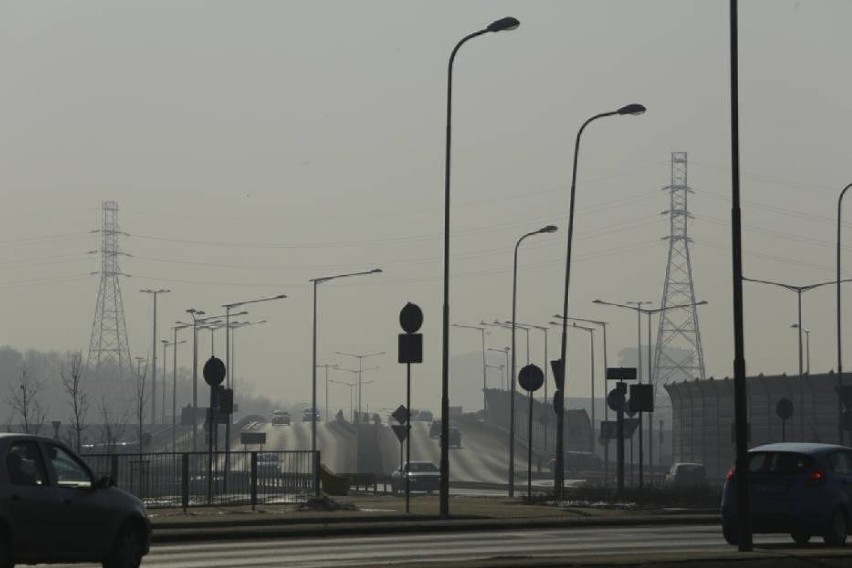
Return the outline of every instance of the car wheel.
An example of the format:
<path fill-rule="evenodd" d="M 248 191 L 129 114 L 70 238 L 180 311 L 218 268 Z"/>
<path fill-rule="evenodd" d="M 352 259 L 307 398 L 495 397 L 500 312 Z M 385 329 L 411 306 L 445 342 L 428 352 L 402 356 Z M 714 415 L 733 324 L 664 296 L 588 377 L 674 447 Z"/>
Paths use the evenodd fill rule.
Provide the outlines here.
<path fill-rule="evenodd" d="M 807 533 L 800 531 L 795 531 L 790 534 L 794 542 L 800 545 L 804 545 L 808 543 L 811 539 L 811 535 Z"/>
<path fill-rule="evenodd" d="M 845 544 L 847 537 L 848 524 L 845 512 L 840 508 L 833 513 L 826 532 L 823 537 L 826 544 L 830 546 L 841 547 Z"/>
<path fill-rule="evenodd" d="M 732 522 L 722 522 L 722 530 L 723 536 L 726 542 L 731 545 L 737 545 L 738 543 L 737 526 Z"/>
<path fill-rule="evenodd" d="M 109 557 L 102 564 L 103 568 L 137 568 L 140 566 L 143 554 L 143 539 L 142 535 L 138 529 L 132 525 L 124 528 L 120 533 L 114 545 Z"/>

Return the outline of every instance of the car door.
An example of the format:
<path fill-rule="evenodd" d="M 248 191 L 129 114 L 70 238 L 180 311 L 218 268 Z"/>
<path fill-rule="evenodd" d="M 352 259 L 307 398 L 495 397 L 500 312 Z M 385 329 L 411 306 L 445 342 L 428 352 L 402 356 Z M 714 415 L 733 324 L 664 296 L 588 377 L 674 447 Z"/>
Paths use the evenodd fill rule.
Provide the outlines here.
<path fill-rule="evenodd" d="M 74 454 L 62 446 L 45 441 L 44 446 L 53 489 L 56 493 L 59 504 L 56 520 L 67 538 L 69 552 L 85 555 L 89 553 L 103 551 L 109 546 L 109 524 L 112 519 L 108 491 L 96 488 L 93 476 L 88 467 Z"/>
<path fill-rule="evenodd" d="M 59 528 L 55 518 L 57 502 L 49 484 L 47 470 L 37 442 L 30 440 L 13 441 L 9 446 L 4 459 L 6 479 L 8 483 L 7 501 L 6 506 L 14 535 L 14 546 L 18 554 L 29 555 L 36 553 L 51 556 L 62 553 L 62 543 L 55 538 Z"/>

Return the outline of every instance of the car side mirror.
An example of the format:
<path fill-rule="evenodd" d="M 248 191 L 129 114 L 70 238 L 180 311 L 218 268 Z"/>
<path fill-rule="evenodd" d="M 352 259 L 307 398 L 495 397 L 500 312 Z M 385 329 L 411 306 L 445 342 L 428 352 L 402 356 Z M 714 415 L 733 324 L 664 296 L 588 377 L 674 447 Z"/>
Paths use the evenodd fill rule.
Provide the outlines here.
<path fill-rule="evenodd" d="M 108 476 L 104 476 L 98 480 L 95 486 L 96 489 L 106 489 L 115 486 L 115 482 L 112 478 Z"/>

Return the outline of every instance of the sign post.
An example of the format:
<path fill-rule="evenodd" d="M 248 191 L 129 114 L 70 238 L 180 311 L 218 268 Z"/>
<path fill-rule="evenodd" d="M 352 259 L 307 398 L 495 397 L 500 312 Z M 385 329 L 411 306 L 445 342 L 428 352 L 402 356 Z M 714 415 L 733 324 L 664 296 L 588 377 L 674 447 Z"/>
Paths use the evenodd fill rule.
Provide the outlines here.
<path fill-rule="evenodd" d="M 787 398 L 781 398 L 776 405 L 776 413 L 782 422 L 782 442 L 786 442 L 786 421 L 793 416 L 794 408 L 792 401 Z"/>
<path fill-rule="evenodd" d="M 224 380 L 226 373 L 226 368 L 223 362 L 214 356 L 211 356 L 205 364 L 203 368 L 203 376 L 206 383 L 211 387 L 210 400 L 210 406 L 207 413 L 208 435 L 208 503 L 212 503 L 213 493 L 214 432 L 218 431 L 218 418 L 217 409 L 219 405 L 219 396 L 217 396 L 217 390 Z"/>
<path fill-rule="evenodd" d="M 533 393 L 541 388 L 544 382 L 544 378 L 543 371 L 537 366 L 533 364 L 528 364 L 519 371 L 518 381 L 521 387 L 528 392 L 529 405 L 528 414 L 528 466 L 527 470 L 528 476 L 528 501 L 531 502 L 531 479 L 532 447 L 533 400 Z"/>
<path fill-rule="evenodd" d="M 607 402 L 610 408 L 616 411 L 617 423 L 617 495 L 623 493 L 624 489 L 624 413 L 626 400 L 627 386 L 624 380 L 636 380 L 636 368 L 607 368 L 606 373 L 606 380 L 616 380 L 616 388 L 607 395 Z"/>
<path fill-rule="evenodd" d="M 411 438 L 410 434 L 411 424 L 410 416 L 411 402 L 411 363 L 422 363 L 422 334 L 417 333 L 423 322 L 423 312 L 416 304 L 409 302 L 401 310 L 399 316 L 400 325 L 406 333 L 398 335 L 398 363 L 406 363 L 406 407 L 399 407 L 405 410 L 406 423 L 401 422 L 406 428 L 406 463 L 410 465 Z M 405 478 L 406 513 L 410 513 L 410 477 L 407 471 L 403 471 Z M 448 484 L 448 480 L 441 479 L 442 490 Z M 448 444 L 448 440 L 442 438 L 441 443 Z"/>

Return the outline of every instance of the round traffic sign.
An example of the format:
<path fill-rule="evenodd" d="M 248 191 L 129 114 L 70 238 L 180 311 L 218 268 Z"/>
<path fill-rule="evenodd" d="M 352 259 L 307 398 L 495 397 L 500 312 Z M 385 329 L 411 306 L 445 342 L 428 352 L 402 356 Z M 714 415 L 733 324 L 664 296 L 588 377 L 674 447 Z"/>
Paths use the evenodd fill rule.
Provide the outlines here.
<path fill-rule="evenodd" d="M 222 383 L 226 374 L 226 367 L 222 360 L 215 357 L 216 356 L 211 356 L 205 364 L 203 368 L 203 376 L 206 383 L 211 386 L 216 386 Z"/>
<path fill-rule="evenodd" d="M 778 401 L 776 408 L 776 415 L 783 420 L 787 420 L 792 417 L 794 410 L 793 402 L 787 398 L 783 398 Z"/>
<path fill-rule="evenodd" d="M 611 410 L 617 411 L 623 408 L 625 403 L 625 398 L 623 393 L 617 389 L 612 389 L 608 394 L 606 398 L 607 404 Z"/>
<path fill-rule="evenodd" d="M 534 392 L 543 386 L 544 379 L 543 372 L 540 368 L 533 364 L 530 364 L 523 367 L 520 371 L 518 377 L 518 382 L 523 389 L 529 392 Z"/>
<path fill-rule="evenodd" d="M 400 325 L 406 333 L 416 333 L 420 328 L 423 322 L 423 313 L 419 306 L 410 302 L 409 302 L 401 309 L 399 316 Z"/>

